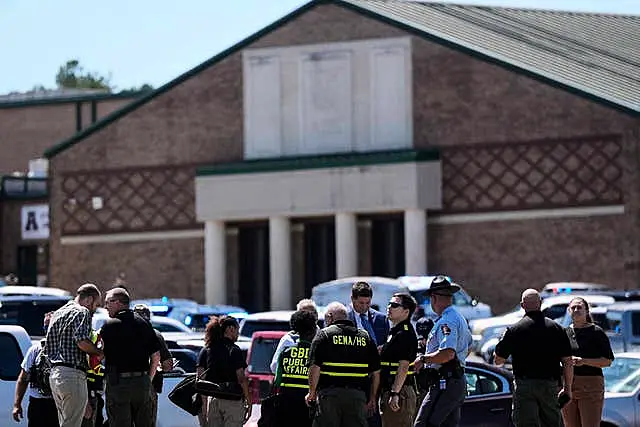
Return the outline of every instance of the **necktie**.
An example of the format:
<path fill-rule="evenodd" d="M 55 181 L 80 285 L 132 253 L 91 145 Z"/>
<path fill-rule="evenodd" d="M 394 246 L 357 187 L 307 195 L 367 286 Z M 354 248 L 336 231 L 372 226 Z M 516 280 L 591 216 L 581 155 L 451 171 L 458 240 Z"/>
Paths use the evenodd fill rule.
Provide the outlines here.
<path fill-rule="evenodd" d="M 362 326 L 367 331 L 373 342 L 377 345 L 377 342 L 376 337 L 371 324 L 369 321 L 368 316 L 367 314 L 360 314 Z"/>

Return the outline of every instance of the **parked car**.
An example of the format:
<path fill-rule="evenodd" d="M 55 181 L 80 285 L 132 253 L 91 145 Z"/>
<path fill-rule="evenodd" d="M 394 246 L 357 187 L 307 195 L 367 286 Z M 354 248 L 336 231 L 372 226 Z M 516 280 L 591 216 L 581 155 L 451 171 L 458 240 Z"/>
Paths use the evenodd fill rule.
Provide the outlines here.
<path fill-rule="evenodd" d="M 71 293 L 68 291 L 63 289 L 51 287 L 30 286 L 16 285 L 9 285 L 0 287 L 0 296 L 15 296 L 26 295 L 30 296 L 34 295 L 51 296 L 71 296 Z"/>
<path fill-rule="evenodd" d="M 617 354 L 611 366 L 603 369 L 605 381 L 605 398 L 602 418 L 601 427 L 635 427 L 640 425 L 640 413 L 639 409 L 640 401 L 640 353 L 636 352 L 627 352 Z"/>
<path fill-rule="evenodd" d="M 169 298 L 165 296 L 161 298 L 143 299 L 132 300 L 130 305 L 133 307 L 137 304 L 144 304 L 150 307 L 151 314 L 158 316 L 168 316 L 175 307 L 196 307 L 200 304 L 194 300 L 177 298 Z"/>
<path fill-rule="evenodd" d="M 0 418 L 5 425 L 9 425 L 12 415 L 12 410 L 15 394 L 16 384 L 21 368 L 21 363 L 27 351 L 31 345 L 31 340 L 27 332 L 23 327 L 14 325 L 0 325 Z M 26 401 L 23 401 L 23 408 L 26 414 Z"/>
<path fill-rule="evenodd" d="M 291 310 L 284 310 L 280 311 L 273 311 L 254 313 L 248 315 L 240 324 L 239 336 L 248 339 L 252 339 L 253 334 L 257 332 L 268 331 L 281 331 L 286 332 L 291 330 L 290 321 L 291 315 L 295 312 Z"/>
<path fill-rule="evenodd" d="M 609 286 L 602 284 L 578 282 L 553 282 L 545 285 L 541 291 L 541 295 L 555 295 L 573 293 L 580 293 L 595 292 L 599 293 L 602 291 L 609 291 L 611 290 Z"/>
<path fill-rule="evenodd" d="M 409 288 L 397 279 L 378 277 L 361 276 L 363 277 L 351 277 L 343 278 L 319 284 L 313 287 L 311 298 L 319 306 L 326 306 L 332 302 L 336 301 L 344 304 L 348 306 L 351 302 L 351 291 L 353 284 L 359 281 L 365 281 L 371 285 L 373 292 L 371 304 L 376 309 L 384 311 L 393 294 L 397 292 L 409 292 Z"/>
<path fill-rule="evenodd" d="M 278 344 L 282 336 L 287 333 L 283 331 L 260 331 L 253 334 L 247 358 L 247 374 L 250 392 L 253 404 L 257 404 L 269 395 L 272 389 L 274 376 L 270 369 L 270 364 Z"/>
<path fill-rule="evenodd" d="M 407 286 L 411 294 L 415 298 L 417 303 L 424 311 L 424 315 L 428 316 L 435 319 L 437 316 L 433 311 L 430 304 L 430 298 L 426 292 L 429 288 L 434 276 L 402 276 L 397 279 L 404 285 Z M 453 305 L 465 319 L 470 320 L 482 318 L 487 318 L 492 316 L 491 306 L 480 302 L 473 298 L 462 288 L 453 295 Z"/>
<path fill-rule="evenodd" d="M 29 295 L 7 296 L 4 295 L 0 297 L 0 324 L 5 325 L 19 325 L 23 327 L 32 338 L 42 337 L 46 334 L 43 327 L 44 317 L 46 313 L 57 310 L 68 302 L 72 296 L 40 295 Z"/>
<path fill-rule="evenodd" d="M 212 316 L 217 316 L 226 315 L 235 317 L 239 321 L 245 318 L 248 314 L 245 309 L 236 306 L 224 305 L 199 305 L 195 306 L 184 306 L 174 307 L 168 315 L 169 318 L 175 319 L 195 331 L 203 331 Z"/>
<path fill-rule="evenodd" d="M 510 371 L 480 362 L 466 361 L 465 376 L 467 384 L 467 395 L 462 408 L 459 426 L 464 427 L 499 427 L 512 426 L 511 417 L 512 393 L 513 376 Z M 244 427 L 257 427 L 257 421 L 260 417 L 260 405 L 254 405 L 251 419 Z M 266 381 L 261 385 L 265 391 L 270 387 L 274 375 L 270 375 L 268 386 Z"/>
<path fill-rule="evenodd" d="M 628 303 L 617 303 L 608 306 L 605 314 L 606 318 L 606 331 L 610 341 L 613 352 L 621 352 L 640 351 L 640 302 L 630 302 Z"/>
<path fill-rule="evenodd" d="M 153 327 L 162 333 L 178 332 L 183 333 L 193 333 L 192 329 L 180 322 L 174 319 L 166 317 L 151 315 L 151 323 Z M 104 323 L 109 317 L 108 313 L 100 312 L 95 312 L 92 318 L 92 327 L 96 330 L 101 328 Z"/>

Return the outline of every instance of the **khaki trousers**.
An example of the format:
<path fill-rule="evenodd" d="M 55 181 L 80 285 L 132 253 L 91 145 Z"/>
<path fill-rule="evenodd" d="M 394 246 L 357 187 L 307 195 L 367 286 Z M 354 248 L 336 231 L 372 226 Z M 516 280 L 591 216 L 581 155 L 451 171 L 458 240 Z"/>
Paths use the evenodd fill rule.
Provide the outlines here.
<path fill-rule="evenodd" d="M 414 423 L 414 419 L 416 414 L 417 399 L 415 389 L 411 386 L 406 385 L 401 388 L 399 395 L 399 399 L 400 409 L 395 413 L 389 406 L 389 391 L 383 391 L 381 396 L 380 407 L 383 427 L 412 427 Z"/>
<path fill-rule="evenodd" d="M 601 419 L 604 401 L 604 378 L 601 376 L 574 376 L 572 388 L 572 400 L 562 409 L 562 415 L 565 427 L 599 427 Z"/>
<path fill-rule="evenodd" d="M 85 410 L 88 400 L 87 378 L 86 373 L 74 368 L 62 366 L 55 366 L 51 369 L 50 378 L 50 383 L 52 395 L 56 405 L 60 427 L 80 427 L 83 421 Z"/>

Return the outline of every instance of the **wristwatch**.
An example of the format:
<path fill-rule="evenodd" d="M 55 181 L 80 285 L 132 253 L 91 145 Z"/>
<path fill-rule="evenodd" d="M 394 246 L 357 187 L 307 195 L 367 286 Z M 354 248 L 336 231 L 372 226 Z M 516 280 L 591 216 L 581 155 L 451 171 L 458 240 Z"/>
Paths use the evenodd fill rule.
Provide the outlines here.
<path fill-rule="evenodd" d="M 391 391 L 390 391 L 389 395 L 392 397 L 397 396 L 399 396 L 399 392 Z"/>
<path fill-rule="evenodd" d="M 426 355 L 422 355 L 420 359 L 423 364 L 429 363 L 427 361 L 427 357 Z"/>

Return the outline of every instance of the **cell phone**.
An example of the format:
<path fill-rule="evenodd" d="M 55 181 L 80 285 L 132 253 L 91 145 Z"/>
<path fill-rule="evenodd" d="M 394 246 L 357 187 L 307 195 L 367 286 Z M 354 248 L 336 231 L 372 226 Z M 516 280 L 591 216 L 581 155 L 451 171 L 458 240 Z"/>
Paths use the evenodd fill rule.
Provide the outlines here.
<path fill-rule="evenodd" d="M 562 392 L 558 398 L 558 404 L 561 409 L 568 403 L 571 399 L 568 394 Z"/>

